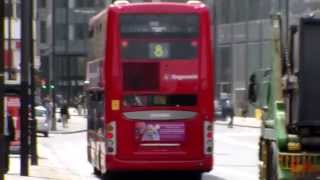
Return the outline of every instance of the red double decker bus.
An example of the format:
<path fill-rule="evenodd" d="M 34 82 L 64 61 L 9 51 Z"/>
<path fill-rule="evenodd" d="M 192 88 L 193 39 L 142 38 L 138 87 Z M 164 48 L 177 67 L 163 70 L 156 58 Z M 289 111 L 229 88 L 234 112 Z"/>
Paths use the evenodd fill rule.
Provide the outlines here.
<path fill-rule="evenodd" d="M 118 3 L 110 6 L 105 10 L 90 20 L 90 45 L 89 60 L 87 68 L 88 136 L 88 158 L 94 167 L 96 173 L 104 173 L 108 171 L 140 171 L 183 170 L 204 172 L 211 170 L 213 165 L 213 61 L 209 12 L 208 8 L 200 2 L 184 3 Z"/>

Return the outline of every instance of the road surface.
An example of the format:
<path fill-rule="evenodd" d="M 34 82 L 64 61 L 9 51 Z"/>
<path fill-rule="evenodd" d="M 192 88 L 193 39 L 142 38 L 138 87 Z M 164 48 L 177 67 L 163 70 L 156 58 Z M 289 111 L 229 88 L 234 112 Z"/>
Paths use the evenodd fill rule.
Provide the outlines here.
<path fill-rule="evenodd" d="M 215 148 L 214 152 L 215 162 L 214 170 L 208 173 L 202 175 L 201 180 L 258 180 L 258 155 L 257 157 L 258 149 L 258 139 L 260 130 L 256 128 L 235 127 L 231 129 L 223 125 L 216 125 L 215 128 L 215 143 L 214 141 Z M 46 147 L 57 163 L 61 164 L 69 173 L 82 179 L 95 180 L 100 179 L 93 175 L 93 169 L 87 161 L 86 150 L 86 132 L 70 134 L 53 134 L 48 138 L 39 138 L 39 142 Z M 156 173 L 148 174 L 144 173 L 142 174 L 131 174 L 116 178 L 122 180 L 129 179 L 133 180 L 140 179 L 151 180 L 158 179 L 167 180 L 171 179 L 196 180 L 200 180 L 200 178 L 195 177 L 190 174 L 184 173 L 173 174 L 169 173 Z"/>

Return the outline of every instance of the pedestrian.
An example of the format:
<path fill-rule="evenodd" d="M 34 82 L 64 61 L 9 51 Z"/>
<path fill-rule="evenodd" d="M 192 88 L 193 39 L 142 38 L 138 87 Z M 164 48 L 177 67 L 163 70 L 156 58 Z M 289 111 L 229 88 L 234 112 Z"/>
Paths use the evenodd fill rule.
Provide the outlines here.
<path fill-rule="evenodd" d="M 52 125 L 53 121 L 52 122 L 53 116 L 53 105 L 52 100 L 51 102 L 49 98 L 46 100 L 45 101 L 44 105 L 47 111 L 47 113 L 48 123 L 50 127 L 49 126 L 49 130 Z"/>
<path fill-rule="evenodd" d="M 15 140 L 15 128 L 12 116 L 8 113 L 8 114 L 5 119 L 4 126 L 4 146 L 3 151 L 5 167 L 4 168 L 5 172 L 8 172 L 10 163 L 9 159 L 10 149 L 10 142 Z"/>
<path fill-rule="evenodd" d="M 61 111 L 61 115 L 63 126 L 63 128 L 68 128 L 68 124 L 69 116 L 68 107 L 67 103 L 63 103 L 63 104 L 60 111 Z"/>
<path fill-rule="evenodd" d="M 84 100 L 83 95 L 80 94 L 77 100 L 77 107 L 78 113 L 81 117 L 84 113 L 84 108 L 83 103 L 84 105 Z"/>
<path fill-rule="evenodd" d="M 232 100 L 226 99 L 223 104 L 222 107 L 222 113 L 223 117 L 227 120 L 229 119 L 228 127 L 231 128 L 233 127 L 234 113 L 233 107 L 231 101 Z"/>
<path fill-rule="evenodd" d="M 256 76 L 255 74 L 251 74 L 250 77 L 249 82 L 249 86 L 248 90 L 249 88 L 248 98 L 250 102 L 251 103 L 255 103 L 257 100 L 257 89 Z"/>

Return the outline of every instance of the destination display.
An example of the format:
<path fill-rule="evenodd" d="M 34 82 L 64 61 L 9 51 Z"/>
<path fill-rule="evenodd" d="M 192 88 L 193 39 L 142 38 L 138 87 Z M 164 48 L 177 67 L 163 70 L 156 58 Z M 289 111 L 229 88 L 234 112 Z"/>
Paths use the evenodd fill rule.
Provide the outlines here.
<path fill-rule="evenodd" d="M 194 37 L 198 36 L 199 27 L 198 22 L 198 16 L 193 14 L 160 14 L 162 15 L 156 14 L 124 14 L 126 15 L 121 15 L 120 20 L 120 29 L 122 37 L 146 37 L 150 36 L 155 37 L 153 36 L 164 37 Z"/>

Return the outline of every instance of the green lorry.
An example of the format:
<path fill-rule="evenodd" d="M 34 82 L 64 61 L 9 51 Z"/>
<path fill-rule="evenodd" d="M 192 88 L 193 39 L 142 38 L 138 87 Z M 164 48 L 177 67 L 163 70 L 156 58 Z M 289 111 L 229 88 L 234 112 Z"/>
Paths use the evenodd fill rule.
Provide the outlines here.
<path fill-rule="evenodd" d="M 271 68 L 258 70 L 250 76 L 248 97 L 250 102 L 258 109 L 263 111 L 262 119 L 261 134 L 259 145 L 260 173 L 260 180 L 307 180 L 320 179 L 320 72 L 320 18 L 314 16 L 300 17 L 298 25 L 293 25 L 287 28 L 280 15 L 273 15 L 271 23 L 273 34 L 272 64 Z"/>

